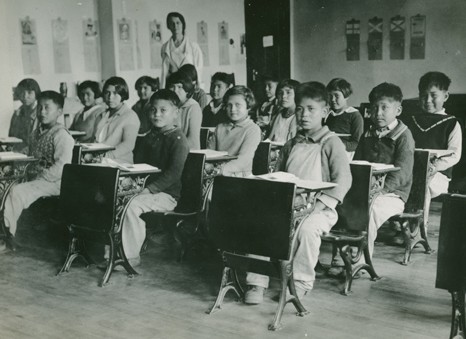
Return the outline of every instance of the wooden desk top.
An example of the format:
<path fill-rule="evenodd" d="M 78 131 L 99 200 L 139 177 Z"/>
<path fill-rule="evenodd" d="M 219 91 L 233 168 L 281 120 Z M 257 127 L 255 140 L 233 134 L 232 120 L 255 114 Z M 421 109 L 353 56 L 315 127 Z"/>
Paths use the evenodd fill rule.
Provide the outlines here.
<path fill-rule="evenodd" d="M 0 164 L 15 162 L 31 162 L 38 161 L 38 160 L 31 156 L 27 156 L 26 158 L 8 159 L 4 160 L 0 160 Z"/>
<path fill-rule="evenodd" d="M 283 172 L 275 172 L 267 174 L 249 177 L 253 179 L 258 179 L 274 181 L 281 182 L 287 182 L 296 184 L 298 189 L 298 193 L 305 192 L 316 192 L 332 188 L 337 186 L 337 184 L 329 182 L 316 181 L 310 180 L 304 180 L 297 177 L 289 173 Z"/>
<path fill-rule="evenodd" d="M 86 132 L 82 131 L 73 130 L 69 130 L 70 135 L 73 137 L 83 136 L 86 135 Z"/>
<path fill-rule="evenodd" d="M 227 156 L 212 157 L 208 158 L 207 157 L 205 161 L 208 162 L 225 162 L 237 159 L 239 157 L 235 156 L 225 155 Z"/>
<path fill-rule="evenodd" d="M 162 172 L 159 168 L 146 164 L 142 164 L 120 165 L 114 165 L 106 163 L 91 163 L 87 164 L 83 164 L 81 165 L 90 166 L 106 167 L 115 168 L 120 168 L 120 176 L 126 176 L 144 174 L 153 174 Z"/>
<path fill-rule="evenodd" d="M 0 137 L 0 144 L 8 145 L 11 144 L 16 144 L 24 142 L 22 141 L 24 140 L 14 137 Z"/>
<path fill-rule="evenodd" d="M 98 143 L 80 143 L 82 144 L 78 144 L 75 146 L 80 146 L 82 147 L 82 151 L 83 153 L 90 152 L 99 152 L 115 150 L 115 148 L 116 147 Z"/>

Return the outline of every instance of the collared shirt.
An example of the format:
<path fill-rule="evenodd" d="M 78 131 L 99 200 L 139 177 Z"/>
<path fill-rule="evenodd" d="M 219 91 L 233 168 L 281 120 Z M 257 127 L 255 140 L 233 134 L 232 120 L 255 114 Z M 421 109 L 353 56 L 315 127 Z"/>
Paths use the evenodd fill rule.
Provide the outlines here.
<path fill-rule="evenodd" d="M 457 121 L 454 128 L 450 134 L 448 138 L 448 150 L 452 151 L 453 154 L 449 156 L 443 157 L 437 160 L 435 164 L 437 171 L 443 171 L 453 166 L 458 163 L 461 157 L 462 151 L 462 131 L 460 126 Z M 433 114 L 447 115 L 444 108 L 440 111 Z"/>
<path fill-rule="evenodd" d="M 338 116 L 343 114 L 344 113 L 349 113 L 358 112 L 358 110 L 351 106 L 348 106 L 348 107 L 340 112 L 335 112 L 332 110 L 330 110 L 329 115 Z M 327 116 L 328 118 L 328 115 Z"/>
<path fill-rule="evenodd" d="M 395 119 L 395 120 L 385 127 L 381 129 L 375 129 L 375 134 L 380 138 L 384 137 L 398 125 L 398 119 Z"/>

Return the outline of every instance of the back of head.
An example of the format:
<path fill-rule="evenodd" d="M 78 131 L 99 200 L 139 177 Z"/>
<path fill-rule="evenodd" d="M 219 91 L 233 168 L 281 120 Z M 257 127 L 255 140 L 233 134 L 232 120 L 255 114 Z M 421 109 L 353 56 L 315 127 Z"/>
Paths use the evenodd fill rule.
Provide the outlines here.
<path fill-rule="evenodd" d="M 214 74 L 211 79 L 211 83 L 215 81 L 220 81 L 226 84 L 228 85 L 226 86 L 235 86 L 235 84 L 234 73 L 229 74 L 222 72 L 218 72 Z"/>
<path fill-rule="evenodd" d="M 369 95 L 369 100 L 370 104 L 375 103 L 384 97 L 393 99 L 394 100 L 401 103 L 403 98 L 402 92 L 400 88 L 396 85 L 391 83 L 384 82 L 373 88 Z"/>
<path fill-rule="evenodd" d="M 24 91 L 34 91 L 36 96 L 36 98 L 38 98 L 40 93 L 41 92 L 40 87 L 36 80 L 35 80 L 31 78 L 27 78 L 22 80 L 18 83 L 18 84 L 15 91 L 15 95 L 19 97 Z"/>
<path fill-rule="evenodd" d="M 300 83 L 298 81 L 291 79 L 286 79 L 279 82 L 276 89 L 276 91 L 277 95 L 279 91 L 286 87 L 293 89 L 294 92 Z"/>
<path fill-rule="evenodd" d="M 198 81 L 198 74 L 196 69 L 194 65 L 190 64 L 184 64 L 184 65 L 180 67 L 178 71 L 183 72 L 188 75 L 191 79 L 197 83 Z"/>
<path fill-rule="evenodd" d="M 144 75 L 137 79 L 136 83 L 135 84 L 135 89 L 138 90 L 141 86 L 145 84 L 152 88 L 153 93 L 159 89 L 159 78 L 153 78 L 149 76 Z"/>
<path fill-rule="evenodd" d="M 438 89 L 447 91 L 448 90 L 451 83 L 451 79 L 448 76 L 441 72 L 435 72 L 437 71 L 433 72 L 429 72 L 423 75 L 420 79 L 418 86 L 419 92 L 424 92 L 430 88 L 430 87 L 434 86 L 438 87 Z"/>
<path fill-rule="evenodd" d="M 94 94 L 94 98 L 98 98 L 102 96 L 99 83 L 95 81 L 87 80 L 82 82 L 78 85 L 78 96 L 81 97 L 81 93 L 86 89 L 89 88 Z"/>
<path fill-rule="evenodd" d="M 39 100 L 50 100 L 56 104 L 60 109 L 62 109 L 64 105 L 64 97 L 59 93 L 55 91 L 49 90 L 48 91 L 44 91 L 40 93 L 39 98 Z"/>
<path fill-rule="evenodd" d="M 105 81 L 103 88 L 103 92 L 105 92 L 109 86 L 114 86 L 116 91 L 120 96 L 122 101 L 128 100 L 129 98 L 129 92 L 128 87 L 126 82 L 123 78 L 115 76 L 114 76 Z"/>
<path fill-rule="evenodd" d="M 342 92 L 343 96 L 347 98 L 353 93 L 351 84 L 349 82 L 342 78 L 334 78 L 328 83 L 327 87 L 327 91 L 330 92 L 334 91 L 338 91 Z"/>
<path fill-rule="evenodd" d="M 245 86 L 239 85 L 235 86 L 234 86 L 227 91 L 224 96 L 223 99 L 224 104 L 227 104 L 229 97 L 235 95 L 239 95 L 243 96 L 244 100 L 245 100 L 247 105 L 247 109 L 248 109 L 252 108 L 255 104 L 255 98 L 253 93 L 250 89 Z"/>
<path fill-rule="evenodd" d="M 193 83 L 193 79 L 186 74 L 186 73 L 180 71 L 174 72 L 176 73 L 171 74 L 167 80 L 167 87 L 170 87 L 175 85 L 176 84 L 181 84 L 184 90 L 187 94 L 188 99 L 189 98 L 193 95 L 195 87 Z"/>
<path fill-rule="evenodd" d="M 329 100 L 328 97 L 328 93 L 326 88 L 324 84 L 319 82 L 313 81 L 312 82 L 308 82 L 300 84 L 295 90 L 295 102 L 297 106 L 303 99 L 307 98 L 319 101 L 325 102 L 327 105 Z"/>
<path fill-rule="evenodd" d="M 175 92 L 172 91 L 167 89 L 160 89 L 151 96 L 150 100 L 150 104 L 153 105 L 155 101 L 160 100 L 165 100 L 171 102 L 174 106 L 178 107 L 180 105 L 180 101 L 178 97 Z"/>

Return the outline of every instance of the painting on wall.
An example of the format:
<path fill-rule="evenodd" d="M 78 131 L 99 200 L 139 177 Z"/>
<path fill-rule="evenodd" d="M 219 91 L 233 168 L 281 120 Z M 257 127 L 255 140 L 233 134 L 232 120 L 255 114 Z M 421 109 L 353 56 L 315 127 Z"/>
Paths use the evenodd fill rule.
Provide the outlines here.
<path fill-rule="evenodd" d="M 121 71 L 127 71 L 134 70 L 135 66 L 133 51 L 132 32 L 132 28 L 131 21 L 125 18 L 118 20 L 117 24 L 119 35 L 119 67 Z"/>
<path fill-rule="evenodd" d="M 368 23 L 368 42 L 367 40 L 368 48 L 368 60 L 382 60 L 383 54 L 383 18 L 373 17 L 375 18 L 370 19 Z"/>
<path fill-rule="evenodd" d="M 35 21 L 28 17 L 19 20 L 21 35 L 21 42 L 22 58 L 23 68 L 24 74 L 37 74 L 41 73 L 39 55 L 38 51 L 37 36 Z"/>
<path fill-rule="evenodd" d="M 151 69 L 161 68 L 162 62 L 161 54 L 162 40 L 162 26 L 161 22 L 154 19 L 154 20 L 150 21 L 149 24 L 150 49 L 150 58 L 151 60 L 150 65 Z"/>
<path fill-rule="evenodd" d="M 54 59 L 54 63 L 55 73 L 71 73 L 71 68 L 70 55 L 69 44 L 68 29 L 67 20 L 59 18 L 52 21 L 53 43 Z"/>
<path fill-rule="evenodd" d="M 218 24 L 219 44 L 219 65 L 230 65 L 229 44 L 229 32 L 228 23 L 224 21 Z"/>
<path fill-rule="evenodd" d="M 411 17 L 410 26 L 411 41 L 410 44 L 410 59 L 425 59 L 425 54 L 426 32 L 426 15 L 417 15 Z"/>
<path fill-rule="evenodd" d="M 197 23 L 197 42 L 202 52 L 203 56 L 203 58 L 204 66 L 208 66 L 210 65 L 209 56 L 208 35 L 208 26 L 206 22 L 202 21 Z"/>
<path fill-rule="evenodd" d="M 405 53 L 405 18 L 398 15 L 390 19 L 390 59 L 395 60 L 400 60 L 404 59 Z"/>
<path fill-rule="evenodd" d="M 347 43 L 346 52 L 346 57 L 347 61 L 356 61 L 360 59 L 360 20 L 352 19 L 346 22 L 346 39 Z"/>
<path fill-rule="evenodd" d="M 98 25 L 96 20 L 90 19 L 83 19 L 83 42 L 84 60 L 85 72 L 98 72 L 100 68 L 100 49 L 98 29 Z"/>

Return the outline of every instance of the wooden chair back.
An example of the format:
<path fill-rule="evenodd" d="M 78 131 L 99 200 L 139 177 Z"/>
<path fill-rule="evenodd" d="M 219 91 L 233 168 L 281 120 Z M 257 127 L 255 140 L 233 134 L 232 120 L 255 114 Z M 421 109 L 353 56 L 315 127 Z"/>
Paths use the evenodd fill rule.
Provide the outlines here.
<path fill-rule="evenodd" d="M 252 171 L 253 175 L 260 175 L 269 173 L 270 160 L 271 142 L 261 142 L 258 146 L 255 153 L 253 160 Z"/>
<path fill-rule="evenodd" d="M 427 182 L 429 161 L 429 152 L 427 151 L 416 150 L 414 154 L 413 181 L 411 189 L 410 194 L 406 203 L 404 211 L 409 212 L 423 211 L 424 209 L 426 197 L 426 191 L 428 188 Z"/>
<path fill-rule="evenodd" d="M 441 216 L 438 251 L 437 266 L 436 287 L 452 291 L 460 290 L 466 288 L 466 195 L 451 194 L 444 197 Z"/>
<path fill-rule="evenodd" d="M 348 231 L 357 232 L 367 231 L 369 221 L 370 199 L 372 171 L 371 165 L 351 164 L 352 184 L 350 189 L 346 195 L 342 204 L 336 207 L 339 217 L 335 229 L 343 229 Z"/>
<path fill-rule="evenodd" d="M 77 144 L 73 146 L 72 159 L 71 163 L 74 164 L 80 164 L 81 160 L 82 146 L 78 144 Z"/>
<path fill-rule="evenodd" d="M 175 212 L 180 213 L 189 213 L 201 211 L 203 208 L 203 183 L 205 159 L 205 154 L 189 153 L 184 166 L 182 177 L 182 186 L 180 199 L 175 209 Z"/>
<path fill-rule="evenodd" d="M 69 164 L 64 166 L 61 184 L 60 201 L 64 220 L 67 225 L 72 225 L 73 231 L 82 234 L 96 233 L 108 234 L 114 225 L 116 200 L 119 174 L 119 170 L 115 168 Z"/>
<path fill-rule="evenodd" d="M 240 254 L 252 254 L 266 256 L 278 260 L 291 260 L 291 237 L 293 226 L 293 204 L 296 188 L 295 184 L 291 183 L 275 182 L 264 180 L 229 177 L 215 177 L 214 182 L 211 202 L 209 208 L 209 233 L 216 247 L 224 251 Z"/>
<path fill-rule="evenodd" d="M 210 130 L 207 128 L 202 128 L 201 126 L 200 135 L 200 148 L 203 149 L 207 149 L 208 142 L 210 134 Z"/>

